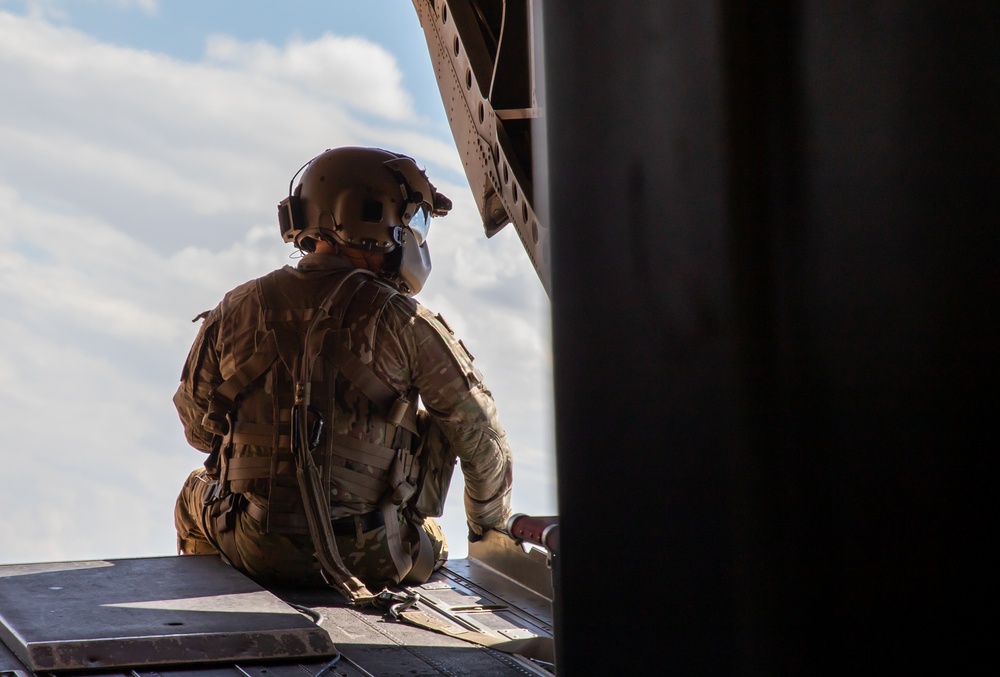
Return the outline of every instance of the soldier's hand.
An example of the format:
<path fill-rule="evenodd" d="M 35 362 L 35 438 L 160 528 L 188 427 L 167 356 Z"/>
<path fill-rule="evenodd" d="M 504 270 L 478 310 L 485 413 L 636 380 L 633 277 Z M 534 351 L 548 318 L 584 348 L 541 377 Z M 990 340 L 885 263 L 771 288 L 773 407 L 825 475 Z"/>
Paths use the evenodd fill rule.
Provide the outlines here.
<path fill-rule="evenodd" d="M 471 522 L 467 522 L 468 528 L 468 541 L 472 544 L 483 539 L 488 531 L 497 531 L 502 534 L 506 534 L 505 522 L 501 522 L 490 526 L 485 526 Z"/>
<path fill-rule="evenodd" d="M 471 522 L 467 522 L 468 528 L 468 542 L 473 543 L 479 542 L 483 539 L 485 532 L 490 529 Z"/>

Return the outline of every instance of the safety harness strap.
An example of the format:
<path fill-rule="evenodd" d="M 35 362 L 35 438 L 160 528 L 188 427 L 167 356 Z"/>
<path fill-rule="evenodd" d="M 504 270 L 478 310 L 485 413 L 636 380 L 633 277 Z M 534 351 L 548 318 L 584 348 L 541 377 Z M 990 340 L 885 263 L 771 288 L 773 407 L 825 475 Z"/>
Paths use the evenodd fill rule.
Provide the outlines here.
<path fill-rule="evenodd" d="M 419 544 L 416 557 L 414 558 L 412 567 L 404 582 L 422 583 L 428 580 L 432 574 L 434 569 L 435 559 L 433 553 L 433 546 L 427 533 L 423 528 L 418 526 Z"/>
<path fill-rule="evenodd" d="M 386 529 L 386 542 L 397 573 L 396 580 L 403 580 L 413 571 L 413 561 L 403 544 L 399 528 L 399 509 L 401 504 L 414 493 L 414 488 L 408 475 L 414 464 L 414 459 L 408 450 L 383 448 L 357 440 L 346 443 L 339 435 L 334 444 L 334 455 L 344 450 L 343 458 L 354 460 L 388 471 L 388 484 L 339 465 L 330 464 L 330 480 L 367 503 L 378 503 Z M 392 439 L 397 445 L 400 440 L 394 429 L 402 428 L 414 435 L 418 434 L 416 422 L 416 406 L 379 378 L 374 371 L 351 351 L 346 340 L 334 334 L 335 343 L 331 351 L 333 364 L 347 380 L 379 408 L 387 422 L 387 440 Z M 307 335 L 307 348 L 311 360 L 321 349 L 323 343 L 318 339 Z M 371 452 L 377 459 L 365 458 L 349 459 L 350 451 Z M 338 448 L 338 441 L 348 448 Z"/>
<path fill-rule="evenodd" d="M 398 581 L 402 581 L 412 570 L 413 562 L 411 557 L 403 547 L 400 529 L 398 507 L 391 503 L 384 503 L 380 508 L 385 523 L 387 544 L 390 555 L 397 570 Z"/>
<path fill-rule="evenodd" d="M 387 300 L 395 293 L 376 285 L 373 292 L 365 286 L 366 271 L 355 269 L 337 275 L 319 306 L 295 307 L 304 300 L 279 283 L 285 273 L 277 271 L 256 281 L 264 317 L 254 354 L 214 391 L 206 417 L 219 420 L 219 432 L 224 435 L 227 452 L 235 445 L 273 449 L 267 457 L 237 456 L 223 466 L 222 484 L 271 479 L 266 506 L 238 497 L 222 519 L 229 520 L 240 508 L 267 526 L 309 533 L 324 574 L 356 604 L 371 601 L 371 593 L 345 566 L 338 551 L 330 520 L 330 483 L 359 501 L 377 506 L 386 528 L 386 542 L 397 572 L 396 580 L 426 580 L 433 567 L 433 547 L 422 528 L 415 562 L 400 537 L 400 507 L 414 494 L 417 462 L 410 450 L 410 435 L 418 435 L 415 392 L 401 396 L 351 350 L 349 331 L 343 327 L 345 313 L 360 289 L 373 296 L 370 304 L 379 307 L 378 299 Z M 318 468 L 312 453 L 319 435 L 311 432 L 313 372 L 321 354 L 330 367 L 320 379 L 331 392 L 338 372 L 379 410 L 386 424 L 386 447 L 344 435 L 333 435 L 333 421 L 326 421 L 328 440 L 325 473 Z M 274 416 L 280 424 L 235 421 L 236 402 L 243 390 L 271 368 L 276 390 L 291 385 L 295 403 L 274 401 Z M 368 466 L 369 474 L 355 464 Z M 303 335 L 302 324 L 309 324 Z"/>
<path fill-rule="evenodd" d="M 554 644 L 552 638 L 540 636 L 511 640 L 464 628 L 445 621 L 434 618 L 423 612 L 411 608 L 393 613 L 395 617 L 413 625 L 506 653 L 516 654 L 550 663 L 554 663 Z"/>

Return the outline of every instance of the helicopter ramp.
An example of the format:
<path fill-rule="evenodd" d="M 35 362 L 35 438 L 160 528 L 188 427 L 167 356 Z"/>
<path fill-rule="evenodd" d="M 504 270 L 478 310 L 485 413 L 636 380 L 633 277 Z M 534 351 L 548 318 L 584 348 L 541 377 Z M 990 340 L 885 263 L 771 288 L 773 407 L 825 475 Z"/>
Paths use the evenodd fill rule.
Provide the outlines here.
<path fill-rule="evenodd" d="M 273 677 L 391 675 L 547 675 L 552 673 L 551 581 L 543 551 L 526 552 L 512 541 L 498 534 L 470 547 L 470 557 L 450 563 L 423 585 L 394 588 L 398 600 L 393 610 L 352 608 L 333 590 L 267 590 L 211 556 L 131 559 L 0 566 L 0 677 L 28 677 L 42 673 L 180 677 Z"/>

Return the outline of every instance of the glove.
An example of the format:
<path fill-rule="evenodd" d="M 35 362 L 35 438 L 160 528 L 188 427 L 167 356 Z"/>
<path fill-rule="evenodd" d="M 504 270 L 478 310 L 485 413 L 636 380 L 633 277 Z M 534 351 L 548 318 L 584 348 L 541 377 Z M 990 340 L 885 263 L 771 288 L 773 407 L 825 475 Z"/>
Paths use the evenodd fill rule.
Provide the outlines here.
<path fill-rule="evenodd" d="M 467 522 L 468 528 L 468 542 L 475 543 L 480 541 L 485 537 L 486 533 L 492 530 L 508 536 L 504 522 L 498 523 L 492 526 L 485 526 L 477 524 L 471 522 Z"/>

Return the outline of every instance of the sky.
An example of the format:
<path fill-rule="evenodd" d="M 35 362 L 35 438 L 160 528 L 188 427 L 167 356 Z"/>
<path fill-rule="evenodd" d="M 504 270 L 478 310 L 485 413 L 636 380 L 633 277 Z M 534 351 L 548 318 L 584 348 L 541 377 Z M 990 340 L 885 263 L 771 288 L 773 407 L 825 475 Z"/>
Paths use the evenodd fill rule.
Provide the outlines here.
<path fill-rule="evenodd" d="M 294 249 L 280 240 L 275 209 L 297 168 L 325 148 L 346 145 L 378 146 L 412 155 L 456 206 L 447 218 L 435 220 L 429 241 L 435 267 L 418 301 L 444 316 L 470 350 L 493 393 L 515 457 L 514 510 L 531 514 L 555 514 L 549 303 L 512 227 L 487 241 L 446 118 L 415 9 L 409 0 L 263 2 L 243 0 L 0 0 L 0 412 L 3 434 L 0 470 L 0 564 L 174 555 L 173 505 L 182 481 L 204 458 L 187 445 L 171 401 L 185 357 L 199 326 L 191 320 L 236 285 L 294 261 Z M 458 472 L 442 522 L 456 558 L 467 553 Z"/>

